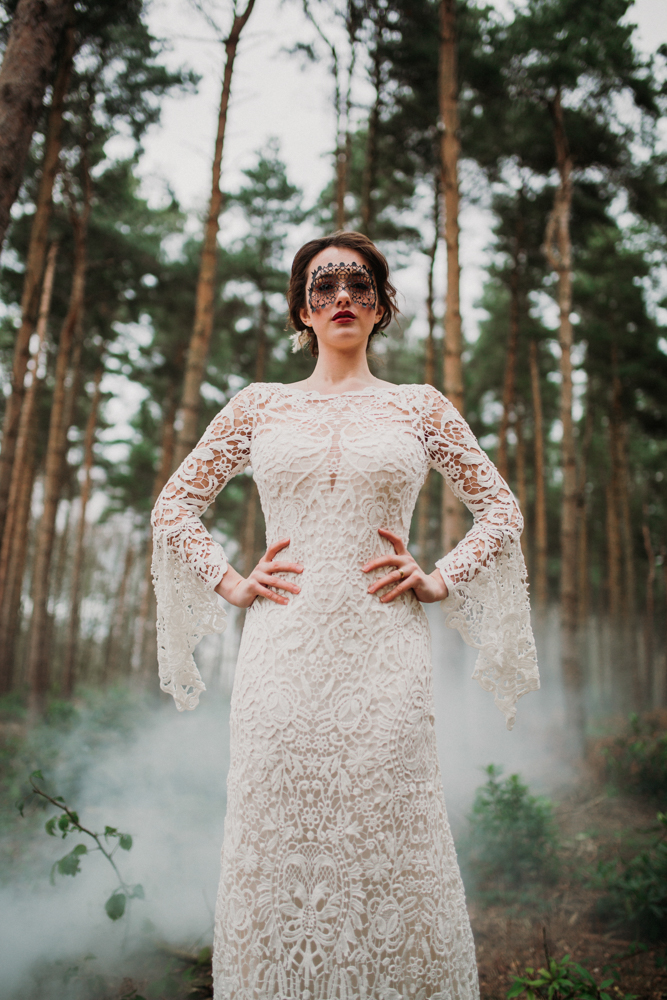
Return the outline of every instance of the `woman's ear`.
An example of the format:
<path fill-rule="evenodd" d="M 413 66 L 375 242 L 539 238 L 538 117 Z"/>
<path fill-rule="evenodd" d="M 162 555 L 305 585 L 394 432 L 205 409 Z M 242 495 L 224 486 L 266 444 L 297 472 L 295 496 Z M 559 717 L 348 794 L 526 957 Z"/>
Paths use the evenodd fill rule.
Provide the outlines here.
<path fill-rule="evenodd" d="M 299 311 L 299 317 L 306 327 L 312 327 L 312 315 L 311 317 L 310 309 L 306 307 L 302 307 Z"/>

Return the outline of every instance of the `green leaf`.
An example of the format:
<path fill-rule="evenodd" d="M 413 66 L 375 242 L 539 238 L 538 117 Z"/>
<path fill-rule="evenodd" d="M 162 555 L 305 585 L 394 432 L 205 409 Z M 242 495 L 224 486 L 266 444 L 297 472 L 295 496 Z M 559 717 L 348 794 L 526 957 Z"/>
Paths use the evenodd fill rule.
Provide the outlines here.
<path fill-rule="evenodd" d="M 30 779 L 35 779 L 45 780 L 41 771 L 42 770 L 36 770 L 30 774 Z"/>
<path fill-rule="evenodd" d="M 75 810 L 70 810 L 70 814 L 71 822 L 74 824 L 79 825 L 80 823 L 78 815 Z"/>
<path fill-rule="evenodd" d="M 118 829 L 107 825 L 105 827 L 104 834 L 105 838 L 116 836 L 118 836 Z"/>
<path fill-rule="evenodd" d="M 131 898 L 145 899 L 145 895 L 143 887 L 141 884 L 138 884 L 133 887 L 131 894 L 130 893 Z"/>
<path fill-rule="evenodd" d="M 124 914 L 126 907 L 126 895 L 122 892 L 114 892 L 108 899 L 105 904 L 105 910 L 109 918 L 113 921 L 120 919 Z"/>
<path fill-rule="evenodd" d="M 66 833 L 69 827 L 70 820 L 67 814 L 62 814 L 58 819 L 57 824 L 58 828 L 62 831 Z"/>
<path fill-rule="evenodd" d="M 131 835 L 127 834 L 120 834 L 119 844 L 122 850 L 129 851 L 132 847 L 133 843 L 133 839 Z"/>
<path fill-rule="evenodd" d="M 48 835 L 55 836 L 55 826 L 57 818 L 54 816 L 45 823 L 45 829 Z"/>
<path fill-rule="evenodd" d="M 57 871 L 62 875 L 66 875 L 75 876 L 80 870 L 80 854 L 75 847 L 74 850 L 59 860 L 56 864 Z"/>
<path fill-rule="evenodd" d="M 84 844 L 77 844 L 73 849 L 71 853 L 77 855 L 82 855 L 88 853 L 88 847 Z"/>
<path fill-rule="evenodd" d="M 16 803 L 16 807 L 22 817 L 24 816 L 24 808 L 25 804 L 24 801 L 20 801 Z"/>

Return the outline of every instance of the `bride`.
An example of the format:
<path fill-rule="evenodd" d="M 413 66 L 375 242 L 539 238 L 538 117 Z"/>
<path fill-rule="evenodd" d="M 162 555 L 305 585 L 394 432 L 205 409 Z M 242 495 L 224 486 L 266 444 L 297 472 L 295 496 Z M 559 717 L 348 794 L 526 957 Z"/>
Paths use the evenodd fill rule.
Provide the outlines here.
<path fill-rule="evenodd" d="M 154 558 L 161 688 L 173 695 L 179 710 L 193 709 L 204 687 L 191 654 L 202 635 L 224 629 L 224 614 L 217 596 L 247 610 L 231 702 L 231 757 L 213 961 L 216 1000 L 468 1000 L 479 996 L 473 940 L 444 800 L 435 741 L 429 628 L 422 604 L 443 600 L 448 623 L 479 651 L 474 675 L 492 695 L 511 729 L 519 696 L 539 686 L 521 545 L 522 518 L 514 497 L 454 407 L 430 385 L 394 385 L 373 376 L 367 362 L 368 345 L 397 311 L 386 260 L 370 240 L 355 232 L 341 232 L 306 243 L 294 260 L 288 295 L 295 346 L 309 346 L 318 361 L 310 378 L 294 384 L 253 383 L 238 393 L 211 423 L 197 446 L 167 483 L 153 510 Z M 267 523 L 267 550 L 247 579 L 235 571 L 199 519 L 228 480 L 251 465 Z M 411 516 L 421 486 L 433 466 L 474 515 L 474 524 L 462 541 L 427 575 L 407 549 Z"/>

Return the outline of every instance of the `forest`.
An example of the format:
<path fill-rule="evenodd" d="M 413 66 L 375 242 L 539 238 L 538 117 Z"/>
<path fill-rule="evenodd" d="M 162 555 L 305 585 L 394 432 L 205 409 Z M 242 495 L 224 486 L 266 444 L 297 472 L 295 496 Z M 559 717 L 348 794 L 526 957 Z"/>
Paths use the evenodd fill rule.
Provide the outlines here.
<path fill-rule="evenodd" d="M 151 31 L 149 0 L 4 0 L 0 5 L 0 379 L 0 712 L 3 861 L 25 857 L 16 821 L 3 816 L 29 788 L 27 763 L 75 794 L 80 785 L 61 765 L 65 734 L 136 726 L 129 703 L 158 704 L 150 510 L 165 483 L 220 408 L 250 381 L 291 382 L 308 376 L 314 359 L 292 351 L 285 298 L 292 253 L 307 237 L 342 229 L 361 230 L 380 245 L 399 283 L 408 264 L 413 278 L 402 314 L 372 346 L 371 369 L 393 383 L 432 383 L 459 408 L 519 500 L 538 651 L 556 680 L 568 734 L 567 765 L 578 778 L 555 805 L 559 828 L 545 803 L 491 768 L 472 805 L 479 837 L 469 860 L 477 942 L 491 942 L 481 995 L 503 998 L 526 963 L 559 961 L 585 939 L 603 942 L 589 964 L 600 966 L 627 946 L 617 995 L 660 996 L 667 917 L 667 835 L 654 828 L 667 783 L 667 44 L 648 53 L 637 44 L 632 0 L 529 0 L 513 5 L 471 0 L 285 0 L 301 27 L 284 57 L 298 65 L 306 88 L 314 66 L 325 75 L 331 130 L 326 182 L 315 199 L 305 198 L 275 137 L 248 152 L 239 185 L 226 182 L 225 143 L 239 54 L 255 25 L 267 28 L 265 0 L 185 0 L 193 20 L 217 37 L 220 83 L 215 134 L 199 215 L 182 205 L 172 190 L 157 199 L 147 192 L 141 171 L 147 137 L 160 129 L 164 102 L 203 85 L 198 66 L 174 67 L 166 42 Z M 557 896 L 575 891 L 581 848 L 597 835 L 571 825 L 580 802 L 595 802 L 599 863 L 614 867 L 618 897 L 626 861 L 618 840 L 632 827 L 632 857 L 651 857 L 650 873 L 627 869 L 652 894 L 653 916 L 604 923 L 598 901 L 614 893 L 601 874 L 577 909 L 558 910 Z M 248 573 L 266 547 L 259 498 L 250 470 L 232 480 L 203 518 L 241 573 Z M 411 550 L 428 571 L 466 532 L 470 516 L 433 472 L 420 494 L 411 530 Z M 512 864 L 489 857 L 484 824 L 505 793 L 523 803 L 545 852 L 514 873 L 529 897 L 503 881 Z M 491 220 L 474 325 L 462 318 L 462 236 L 475 212 Z M 242 617 L 235 616 L 223 643 L 200 647 L 207 686 L 227 700 Z M 204 972 L 200 992 L 147 991 L 141 976 L 76 997 L 208 996 Z M 550 928 L 585 913 L 587 932 L 573 939 Z M 520 932 L 506 929 L 523 903 L 540 913 Z M 196 982 L 201 968 L 174 950 L 169 960 Z M 545 925 L 542 957 L 532 959 L 530 932 Z M 594 981 L 590 994 L 559 985 L 557 996 L 606 996 Z"/>

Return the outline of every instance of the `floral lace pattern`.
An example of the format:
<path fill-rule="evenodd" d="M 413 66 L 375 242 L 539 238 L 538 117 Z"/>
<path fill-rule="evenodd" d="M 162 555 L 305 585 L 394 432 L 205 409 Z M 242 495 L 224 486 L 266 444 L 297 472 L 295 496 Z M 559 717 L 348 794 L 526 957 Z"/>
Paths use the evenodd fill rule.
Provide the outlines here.
<path fill-rule="evenodd" d="M 214 587 L 226 569 L 224 555 L 198 519 L 228 479 L 251 462 L 267 523 L 267 542 L 289 536 L 291 545 L 278 557 L 302 562 L 301 592 L 284 607 L 259 597 L 247 611 L 231 705 L 231 755 L 221 877 L 215 921 L 214 974 L 216 1000 L 473 1000 L 479 995 L 473 942 L 443 796 L 435 742 L 430 637 L 425 612 L 411 590 L 386 606 L 367 592 L 368 578 L 359 567 L 392 547 L 376 532 L 385 526 L 407 540 L 414 503 L 430 467 L 438 468 L 476 517 L 472 530 L 438 565 L 452 591 L 446 602 L 447 619 L 479 652 L 475 675 L 512 723 L 517 697 L 538 686 L 523 561 L 518 541 L 522 519 L 512 495 L 451 403 L 429 386 L 374 387 L 331 397 L 276 384 L 255 384 L 240 392 L 211 423 L 200 443 L 167 484 L 154 509 L 156 590 L 159 606 L 161 685 L 173 694 L 179 708 L 193 708 L 203 687 L 190 654 L 199 635 L 224 627 Z"/>

